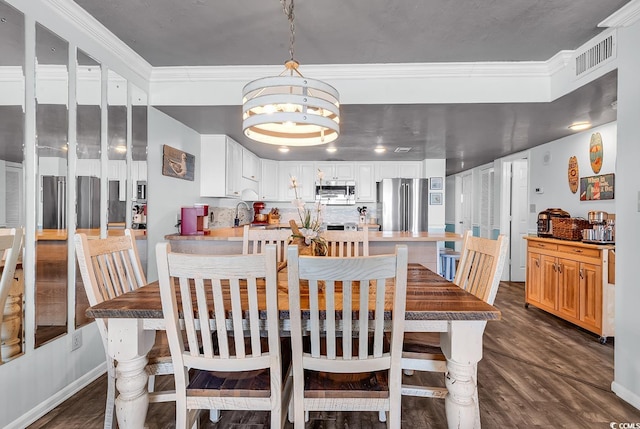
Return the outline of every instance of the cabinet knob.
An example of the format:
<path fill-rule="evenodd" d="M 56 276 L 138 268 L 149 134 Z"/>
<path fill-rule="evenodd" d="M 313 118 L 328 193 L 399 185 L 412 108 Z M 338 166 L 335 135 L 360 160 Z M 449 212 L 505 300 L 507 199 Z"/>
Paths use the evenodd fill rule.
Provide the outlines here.
<path fill-rule="evenodd" d="M 573 249 L 574 252 L 579 253 L 583 253 L 583 250 L 581 249 Z"/>
<path fill-rule="evenodd" d="M 580 278 L 583 279 L 584 279 L 584 274 L 583 269 L 580 269 L 579 272 Z"/>
<path fill-rule="evenodd" d="M 539 259 L 535 259 L 535 263 L 537 267 L 540 267 L 540 263 Z"/>

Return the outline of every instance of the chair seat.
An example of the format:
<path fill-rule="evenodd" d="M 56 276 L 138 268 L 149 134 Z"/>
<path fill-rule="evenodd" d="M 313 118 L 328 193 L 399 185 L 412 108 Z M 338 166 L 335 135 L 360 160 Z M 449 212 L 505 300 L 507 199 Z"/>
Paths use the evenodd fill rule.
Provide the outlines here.
<path fill-rule="evenodd" d="M 361 373 L 349 373 L 345 374 L 320 372 L 305 370 L 305 389 L 304 394 L 305 398 L 388 398 L 389 394 L 388 371 L 380 371 Z"/>
<path fill-rule="evenodd" d="M 190 381 L 187 387 L 187 396 L 230 397 L 244 396 L 253 397 L 269 397 L 271 393 L 271 382 L 269 369 L 259 369 L 261 370 L 231 372 L 195 370 L 190 371 Z M 281 339 L 282 381 L 284 387 L 291 365 L 291 345 L 289 339 Z M 264 337 L 261 341 L 263 351 L 268 349 L 268 340 Z M 250 354 L 250 338 L 246 338 L 245 342 L 248 354 Z M 233 344 L 231 336 L 229 344 Z"/>

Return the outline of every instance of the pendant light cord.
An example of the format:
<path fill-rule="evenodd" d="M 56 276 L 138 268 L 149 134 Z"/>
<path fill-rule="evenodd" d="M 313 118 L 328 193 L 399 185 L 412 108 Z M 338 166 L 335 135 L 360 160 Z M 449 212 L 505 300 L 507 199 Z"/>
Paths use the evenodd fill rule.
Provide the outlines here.
<path fill-rule="evenodd" d="M 295 31 L 294 20 L 294 0 L 290 0 L 289 6 L 286 0 L 281 0 L 282 8 L 283 6 L 283 11 L 285 15 L 289 21 L 290 25 L 290 45 L 289 49 L 290 57 L 290 61 L 295 61 L 294 56 Z"/>

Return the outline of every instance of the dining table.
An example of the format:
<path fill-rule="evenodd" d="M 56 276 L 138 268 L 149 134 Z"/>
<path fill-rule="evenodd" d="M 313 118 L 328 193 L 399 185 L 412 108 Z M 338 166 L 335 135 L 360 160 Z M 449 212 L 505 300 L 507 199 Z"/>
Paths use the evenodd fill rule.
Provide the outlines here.
<path fill-rule="evenodd" d="M 464 290 L 420 264 L 409 264 L 408 268 L 405 319 L 405 332 L 439 332 L 441 348 L 447 360 L 447 371 L 446 384 L 449 394 L 444 398 L 448 428 L 475 428 L 480 426 L 476 379 L 477 363 L 482 359 L 483 335 L 487 321 L 500 320 L 501 314 L 498 309 Z M 116 384 L 119 395 L 116 399 L 116 414 L 119 428 L 143 428 L 149 403 L 147 387 L 148 377 L 144 369 L 147 362 L 147 354 L 154 344 L 156 332 L 165 329 L 159 285 L 157 280 L 136 290 L 88 308 L 85 314 L 90 317 L 108 319 L 108 333 L 107 352 L 116 362 Z M 278 272 L 278 302 L 281 331 L 283 336 L 288 334 L 289 324 L 289 304 L 287 290 L 287 269 Z M 391 299 L 385 306 L 391 317 Z M 301 309 L 304 313 L 305 303 L 301 301 Z"/>

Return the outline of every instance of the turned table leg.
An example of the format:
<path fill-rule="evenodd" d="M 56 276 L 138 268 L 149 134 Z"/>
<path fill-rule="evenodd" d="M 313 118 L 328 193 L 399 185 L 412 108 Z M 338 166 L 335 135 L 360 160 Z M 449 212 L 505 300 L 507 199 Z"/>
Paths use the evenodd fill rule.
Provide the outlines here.
<path fill-rule="evenodd" d="M 477 391 L 477 363 L 482 357 L 482 337 L 487 321 L 451 321 L 448 332 L 441 333 L 441 346 L 447 360 L 447 373 L 445 381 L 448 391 L 445 404 L 448 428 L 467 429 L 479 429 L 481 426 L 480 422 L 479 405 Z"/>
<path fill-rule="evenodd" d="M 147 360 L 146 356 L 155 341 L 155 331 L 145 331 L 142 327 L 142 321 L 135 319 L 115 319 L 109 319 L 108 326 L 108 333 L 109 337 L 108 348 L 109 355 L 117 361 L 116 372 L 116 384 L 119 394 L 116 400 L 116 411 L 118 426 L 123 429 L 143 429 L 149 402 L 147 387 L 148 377 L 145 371 Z"/>

